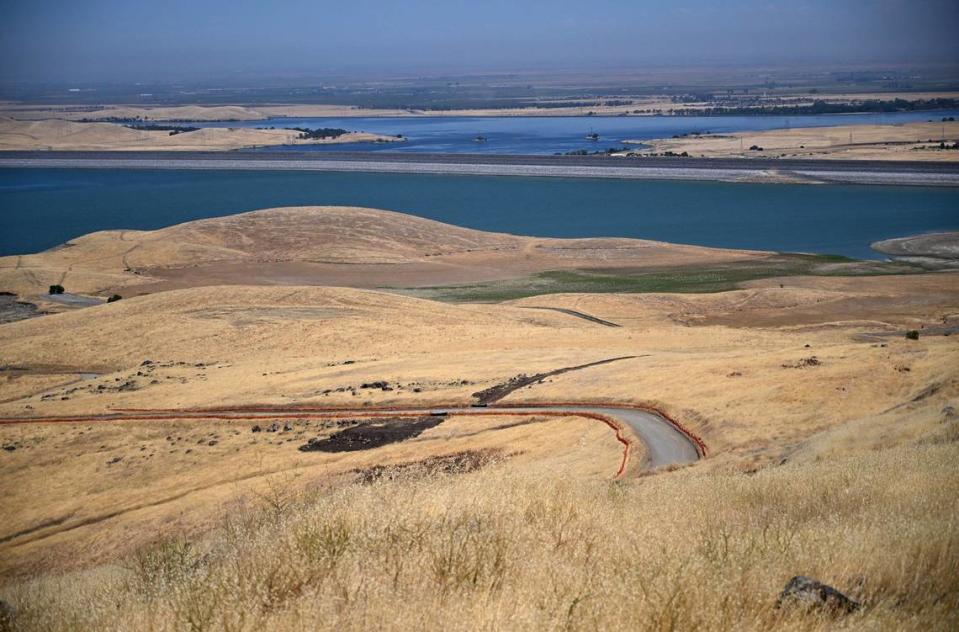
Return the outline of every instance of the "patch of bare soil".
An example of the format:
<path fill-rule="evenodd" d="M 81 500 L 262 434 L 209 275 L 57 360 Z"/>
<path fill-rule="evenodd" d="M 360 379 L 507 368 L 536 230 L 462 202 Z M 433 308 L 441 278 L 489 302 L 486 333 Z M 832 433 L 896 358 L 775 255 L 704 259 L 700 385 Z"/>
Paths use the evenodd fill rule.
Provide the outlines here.
<path fill-rule="evenodd" d="M 364 484 L 370 484 L 381 481 L 391 481 L 401 479 L 424 478 L 438 474 L 464 474 L 480 469 L 498 460 L 504 456 L 500 450 L 492 449 L 483 450 L 468 450 L 447 455 L 433 456 L 417 461 L 387 466 L 377 465 L 370 468 L 353 470 L 358 474 L 357 480 Z"/>
<path fill-rule="evenodd" d="M 8 292 L 0 292 L 0 323 L 13 322 L 18 320 L 22 320 L 44 314 L 34 304 L 27 302 L 16 300 L 16 295 Z"/>
<path fill-rule="evenodd" d="M 402 417 L 361 421 L 354 426 L 346 428 L 324 438 L 312 438 L 298 449 L 304 452 L 318 451 L 323 452 L 346 452 L 372 449 L 414 438 L 445 421 L 445 416 L 423 416 L 411 419 Z"/>

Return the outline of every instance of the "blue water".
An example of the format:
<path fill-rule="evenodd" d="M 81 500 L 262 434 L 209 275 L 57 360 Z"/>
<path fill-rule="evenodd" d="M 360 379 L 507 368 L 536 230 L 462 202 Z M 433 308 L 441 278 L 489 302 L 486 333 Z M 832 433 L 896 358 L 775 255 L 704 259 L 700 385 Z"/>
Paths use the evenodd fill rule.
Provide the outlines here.
<path fill-rule="evenodd" d="M 959 116 L 957 111 L 903 112 L 883 114 L 847 114 L 804 116 L 733 116 L 699 117 L 638 116 L 626 117 L 373 117 L 351 118 L 277 118 L 260 121 L 202 123 L 203 126 L 238 127 L 271 127 L 339 128 L 389 135 L 403 134 L 407 140 L 401 143 L 361 143 L 263 148 L 263 151 L 381 151 L 544 155 L 584 149 L 593 151 L 622 146 L 622 140 L 645 140 L 695 132 L 724 133 L 775 129 L 858 124 L 892 124 L 913 121 L 938 121 L 947 116 Z M 594 142 L 585 138 L 592 131 L 598 133 L 601 139 Z M 478 135 L 485 136 L 488 142 L 478 143 L 474 140 Z"/>
<path fill-rule="evenodd" d="M 191 220 L 285 205 L 353 205 L 394 210 L 477 229 L 554 237 L 620 236 L 722 247 L 837 254 L 862 258 L 877 257 L 868 247 L 872 241 L 930 231 L 959 229 L 959 189 L 876 186 L 753 184 L 738 183 L 353 173 L 257 171 L 176 171 L 53 169 L 0 169 L 0 255 L 23 254 L 44 250 L 89 232 L 108 229 L 153 229 Z"/>

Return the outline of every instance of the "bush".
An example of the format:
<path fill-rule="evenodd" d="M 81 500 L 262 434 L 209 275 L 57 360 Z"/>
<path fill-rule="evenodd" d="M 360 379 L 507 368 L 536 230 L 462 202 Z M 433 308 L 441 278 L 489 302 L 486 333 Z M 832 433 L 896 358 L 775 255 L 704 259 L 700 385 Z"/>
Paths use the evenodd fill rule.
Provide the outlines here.
<path fill-rule="evenodd" d="M 919 338 L 919 334 L 918 330 L 909 330 L 905 335 L 906 338 L 910 340 L 918 340 Z"/>
<path fill-rule="evenodd" d="M 63 294 L 65 290 L 63 286 L 58 284 L 54 284 L 49 286 L 49 294 L 52 295 Z"/>
<path fill-rule="evenodd" d="M 107 303 L 110 303 L 118 301 L 122 299 L 122 296 L 118 294 L 113 294 L 107 299 Z"/>
<path fill-rule="evenodd" d="M 319 128 L 315 129 L 294 127 L 289 129 L 300 132 L 300 134 L 296 137 L 299 139 L 315 139 L 336 138 L 349 133 L 348 130 L 339 128 Z"/>
<path fill-rule="evenodd" d="M 137 550 L 125 565 L 132 575 L 135 587 L 146 592 L 162 589 L 182 581 L 198 569 L 202 561 L 200 555 L 195 551 L 191 542 L 181 538 L 169 538 L 160 540 L 149 546 Z"/>

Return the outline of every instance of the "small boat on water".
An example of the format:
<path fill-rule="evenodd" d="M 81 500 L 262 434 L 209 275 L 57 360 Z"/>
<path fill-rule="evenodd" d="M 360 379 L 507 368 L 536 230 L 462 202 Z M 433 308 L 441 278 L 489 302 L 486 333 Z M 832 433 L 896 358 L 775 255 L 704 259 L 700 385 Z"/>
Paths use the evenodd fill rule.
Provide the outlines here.
<path fill-rule="evenodd" d="M 477 135 L 473 140 L 478 143 L 484 143 L 488 141 L 487 137 L 481 135 Z"/>
<path fill-rule="evenodd" d="M 599 134 L 592 130 L 591 130 L 589 134 L 586 135 L 586 139 L 592 141 L 598 141 L 600 137 Z"/>

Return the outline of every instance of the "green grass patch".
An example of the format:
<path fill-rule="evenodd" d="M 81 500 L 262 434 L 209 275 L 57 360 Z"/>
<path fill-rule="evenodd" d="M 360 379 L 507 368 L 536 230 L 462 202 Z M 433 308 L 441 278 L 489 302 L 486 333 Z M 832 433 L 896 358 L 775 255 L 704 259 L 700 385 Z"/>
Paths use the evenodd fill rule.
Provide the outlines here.
<path fill-rule="evenodd" d="M 915 273 L 923 270 L 906 264 L 874 261 L 862 261 L 831 255 L 781 254 L 762 259 L 698 266 L 681 266 L 654 268 L 601 268 L 546 271 L 522 278 L 473 284 L 422 288 L 397 288 L 401 293 L 430 299 L 453 302 L 498 302 L 551 293 L 707 293 L 735 290 L 743 283 L 759 279 L 803 275 L 826 276 L 860 276 Z"/>

